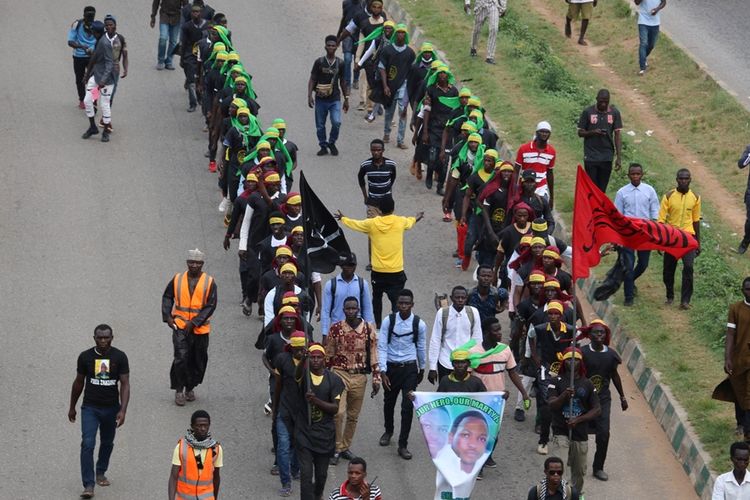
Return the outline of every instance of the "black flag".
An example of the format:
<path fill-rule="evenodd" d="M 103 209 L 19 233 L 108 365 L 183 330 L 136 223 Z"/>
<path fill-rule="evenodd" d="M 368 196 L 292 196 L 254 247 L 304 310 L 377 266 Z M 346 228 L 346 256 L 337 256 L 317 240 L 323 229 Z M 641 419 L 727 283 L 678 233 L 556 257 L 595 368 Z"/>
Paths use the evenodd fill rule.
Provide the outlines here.
<path fill-rule="evenodd" d="M 341 256 L 350 254 L 350 248 L 341 229 L 333 216 L 313 191 L 307 182 L 303 171 L 300 175 L 300 192 L 302 199 L 302 210 L 306 252 L 309 263 L 308 272 L 313 271 L 325 274 L 333 272 L 340 261 Z"/>

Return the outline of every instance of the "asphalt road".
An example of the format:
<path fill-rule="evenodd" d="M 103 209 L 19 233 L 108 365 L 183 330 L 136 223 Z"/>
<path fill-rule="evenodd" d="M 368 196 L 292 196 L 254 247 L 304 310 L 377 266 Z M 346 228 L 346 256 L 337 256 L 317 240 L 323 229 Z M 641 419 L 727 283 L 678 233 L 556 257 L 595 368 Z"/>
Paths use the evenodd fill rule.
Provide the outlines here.
<path fill-rule="evenodd" d="M 125 425 L 119 430 L 108 476 L 113 486 L 97 489 L 97 499 L 154 499 L 165 495 L 171 450 L 188 425 L 190 412 L 202 407 L 213 415 L 212 434 L 226 446 L 222 499 L 274 498 L 280 483 L 268 473 L 272 463 L 269 419 L 261 413 L 266 391 L 266 374 L 252 345 L 260 325 L 257 318 L 246 319 L 240 311 L 236 248 L 224 252 L 215 176 L 206 170 L 205 139 L 199 114 L 187 114 L 181 72 L 154 71 L 157 31 L 149 29 L 147 4 L 138 9 L 116 1 L 97 2 L 98 18 L 111 11 L 128 42 L 131 74 L 120 83 L 113 110 L 114 133 L 110 144 L 79 139 L 88 122 L 76 103 L 70 51 L 64 43 L 69 23 L 80 15 L 83 3 L 64 1 L 52 8 L 41 2 L 9 3 L 1 22 L 5 40 L 35 40 L 26 50 L 34 55 L 0 58 L 0 94 L 5 110 L 0 119 L 0 144 L 5 160 L 0 172 L 0 254 L 5 268 L 0 284 L 3 347 L 0 356 L 0 415 L 6 442 L 0 484 L 0 499 L 33 500 L 76 498 L 81 489 L 78 460 L 81 427 L 67 422 L 68 399 L 78 353 L 92 346 L 93 326 L 104 321 L 114 326 L 115 344 L 130 356 L 132 397 Z M 355 174 L 372 138 L 380 136 L 382 123 L 367 124 L 359 111 L 345 115 L 338 158 L 317 159 L 312 110 L 307 109 L 304 95 L 309 68 L 322 51 L 324 36 L 338 26 L 338 0 L 298 2 L 234 1 L 213 5 L 228 15 L 236 42 L 260 96 L 262 122 L 283 116 L 289 125 L 289 137 L 300 146 L 300 163 L 320 197 L 350 216 L 365 216 Z M 207 379 L 197 390 L 198 401 L 182 409 L 173 405 L 168 376 L 172 350 L 169 329 L 160 322 L 160 296 L 173 273 L 183 270 L 186 250 L 197 246 L 208 253 L 206 270 L 217 278 L 220 304 L 214 317 Z M 632 406 L 628 413 L 613 411 L 613 431 L 608 468 L 612 479 L 606 484 L 587 477 L 587 499 L 658 498 L 691 498 L 691 490 L 665 439 L 629 380 Z M 415 290 L 418 313 L 433 323 L 432 295 L 459 283 L 471 285 L 470 275 L 452 268 L 453 229 L 439 219 L 439 199 L 411 179 L 405 166 L 409 155 L 395 150 L 388 150 L 401 166 L 396 188 L 397 212 L 409 214 L 425 209 L 427 218 L 406 235 L 408 286 Z M 434 470 L 416 425 L 410 445 L 416 459 L 403 463 L 393 447 L 384 450 L 376 444 L 382 430 L 382 398 L 366 401 L 352 450 L 370 460 L 371 479 L 376 476 L 387 498 L 432 498 Z M 536 454 L 532 420 L 520 424 L 506 417 L 496 455 L 499 464 L 476 489 L 473 499 L 524 498 L 529 485 L 540 478 L 543 457 Z M 347 233 L 357 254 L 366 256 L 365 237 Z M 345 467 L 330 468 L 329 488 L 344 480 Z"/>
<path fill-rule="evenodd" d="M 750 4 L 743 0 L 725 0 L 718 2 L 708 2 L 700 0 L 670 0 L 662 14 L 662 26 L 672 39 L 684 48 L 719 81 L 735 95 L 744 107 L 750 109 L 750 60 L 747 49 L 748 39 L 748 30 L 747 19 L 750 14 Z"/>

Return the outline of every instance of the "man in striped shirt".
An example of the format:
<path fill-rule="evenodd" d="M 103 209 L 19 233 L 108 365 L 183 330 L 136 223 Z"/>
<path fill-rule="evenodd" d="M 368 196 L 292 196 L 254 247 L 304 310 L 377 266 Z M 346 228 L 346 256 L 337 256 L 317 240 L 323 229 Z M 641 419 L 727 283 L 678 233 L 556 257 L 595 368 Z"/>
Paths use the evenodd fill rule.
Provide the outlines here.
<path fill-rule="evenodd" d="M 330 493 L 328 500 L 350 500 L 354 499 L 363 500 L 381 500 L 382 496 L 379 486 L 366 482 L 367 470 L 367 462 L 358 456 L 350 460 L 347 470 L 347 479 L 341 486 Z"/>
<path fill-rule="evenodd" d="M 396 163 L 392 160 L 384 157 L 384 141 L 375 138 L 370 145 L 371 157 L 361 163 L 358 178 L 359 183 L 363 196 L 368 218 L 375 217 L 381 215 L 380 202 L 386 198 L 392 198 L 392 188 L 396 178 Z M 371 271 L 371 264 L 367 264 L 366 270 Z M 372 254 L 368 243 L 368 255 Z"/>
<path fill-rule="evenodd" d="M 548 143 L 551 133 L 551 127 L 548 122 L 542 121 L 537 125 L 535 134 L 533 140 L 519 147 L 517 154 L 515 165 L 517 170 L 522 172 L 529 169 L 535 173 L 536 179 L 536 194 L 547 198 L 551 210 L 554 206 L 554 168 L 556 156 L 556 150 Z"/>

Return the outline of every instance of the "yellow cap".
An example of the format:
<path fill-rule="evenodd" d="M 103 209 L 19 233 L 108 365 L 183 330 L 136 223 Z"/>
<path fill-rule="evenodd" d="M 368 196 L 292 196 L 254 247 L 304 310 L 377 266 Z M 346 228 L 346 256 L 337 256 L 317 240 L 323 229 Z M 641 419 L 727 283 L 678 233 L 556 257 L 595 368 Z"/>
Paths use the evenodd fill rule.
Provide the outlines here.
<path fill-rule="evenodd" d="M 519 244 L 522 245 L 531 245 L 533 238 L 531 235 L 523 235 L 521 239 Z"/>
<path fill-rule="evenodd" d="M 506 161 L 499 161 L 495 164 L 495 168 L 500 172 L 504 171 L 513 171 L 514 169 L 514 165 Z"/>
<path fill-rule="evenodd" d="M 226 46 L 224 43 L 220 42 L 215 42 L 212 48 L 212 52 L 226 51 Z"/>
<path fill-rule="evenodd" d="M 560 289 L 561 286 L 558 280 L 549 280 L 544 282 L 544 287 L 547 288 L 555 288 Z"/>
<path fill-rule="evenodd" d="M 408 33 L 408 29 L 406 25 L 402 23 L 396 25 L 395 32 L 401 32 Z"/>
<path fill-rule="evenodd" d="M 429 42 L 423 42 L 420 47 L 420 52 L 430 52 L 434 51 L 433 45 Z"/>
<path fill-rule="evenodd" d="M 237 110 L 237 116 L 242 115 L 250 116 L 250 112 L 249 108 L 245 107 L 242 107 Z"/>
<path fill-rule="evenodd" d="M 248 173 L 245 180 L 249 182 L 258 182 L 258 179 L 256 174 L 252 172 Z"/>
<path fill-rule="evenodd" d="M 232 105 L 239 108 L 246 107 L 246 101 L 240 98 L 234 98 L 231 102 Z"/>
<path fill-rule="evenodd" d="M 477 130 L 476 126 L 471 122 L 467 121 L 465 121 L 461 126 L 461 130 L 463 131 L 476 132 Z"/>
<path fill-rule="evenodd" d="M 283 245 L 276 248 L 275 257 L 282 256 L 287 256 L 292 257 L 293 255 L 292 250 L 287 246 Z"/>
<path fill-rule="evenodd" d="M 498 152 L 494 149 L 488 149 L 484 152 L 484 156 L 487 157 L 487 156 L 491 157 L 496 160 L 498 159 Z"/>
<path fill-rule="evenodd" d="M 302 337 L 292 337 L 290 340 L 290 346 L 294 348 L 297 348 L 304 347 L 306 343 L 303 333 Z"/>
<path fill-rule="evenodd" d="M 221 51 L 216 54 L 215 59 L 219 61 L 226 61 L 228 57 L 228 53 L 224 51 Z"/>
<path fill-rule="evenodd" d="M 281 217 L 271 217 L 269 220 L 269 224 L 285 224 L 285 219 L 284 219 Z"/>
<path fill-rule="evenodd" d="M 264 134 L 266 137 L 277 138 L 280 136 L 279 131 L 276 127 L 270 127 L 266 129 Z"/>
<path fill-rule="evenodd" d="M 467 87 L 462 87 L 459 92 L 459 97 L 470 97 L 473 95 L 472 94 L 471 90 Z"/>
<path fill-rule="evenodd" d="M 287 314 L 297 316 L 297 312 L 295 308 L 292 306 L 288 305 L 284 305 L 279 309 L 279 313 L 277 314 L 282 315 Z"/>
<path fill-rule="evenodd" d="M 257 143 L 255 147 L 256 151 L 263 149 L 271 149 L 270 143 L 264 140 Z"/>
<path fill-rule="evenodd" d="M 545 231 L 549 228 L 546 221 L 542 222 L 532 222 L 532 231 L 539 232 Z"/>
<path fill-rule="evenodd" d="M 299 299 L 300 298 L 295 295 L 293 295 L 288 297 L 284 297 L 282 300 L 282 305 L 295 304 L 299 304 Z"/>
<path fill-rule="evenodd" d="M 443 72 L 450 72 L 450 70 L 448 66 L 446 64 L 442 63 L 437 67 L 437 71 L 438 73 Z"/>
<path fill-rule="evenodd" d="M 469 351 L 464 349 L 457 349 L 453 351 L 452 352 L 450 357 L 451 361 L 455 361 L 468 360 L 469 358 Z"/>
<path fill-rule="evenodd" d="M 235 84 L 242 82 L 246 84 L 247 84 L 247 80 L 245 77 L 240 75 L 241 76 L 237 76 L 234 80 Z"/>
<path fill-rule="evenodd" d="M 478 97 L 474 96 L 471 96 L 468 102 L 469 107 L 470 106 L 474 106 L 479 107 L 481 106 L 481 101 Z"/>
<path fill-rule="evenodd" d="M 483 116 L 482 112 L 478 109 L 475 109 L 471 111 L 469 115 L 470 118 L 482 118 Z M 471 98 L 470 101 L 471 103 Z"/>
<path fill-rule="evenodd" d="M 291 231 L 292 234 L 300 232 L 300 233 L 305 231 L 304 230 L 303 226 L 299 226 L 299 225 L 292 228 Z"/>
<path fill-rule="evenodd" d="M 383 22 L 383 27 L 389 27 L 394 28 L 396 27 L 396 23 L 394 21 L 390 20 Z"/>
<path fill-rule="evenodd" d="M 530 241 L 531 246 L 540 245 L 547 246 L 547 244 L 544 238 L 536 236 L 532 238 L 531 243 Z"/>
<path fill-rule="evenodd" d="M 293 194 L 295 195 L 289 196 L 286 200 L 286 204 L 293 205 L 297 205 L 302 203 L 301 195 L 297 194 Z"/>
<path fill-rule="evenodd" d="M 272 125 L 275 128 L 279 130 L 287 128 L 286 124 L 284 120 L 280 118 L 278 118 L 273 120 Z"/>
<path fill-rule="evenodd" d="M 438 60 L 434 60 L 431 64 L 431 69 L 435 70 L 437 69 L 444 64 L 443 62 Z"/>
<path fill-rule="evenodd" d="M 278 183 L 280 182 L 280 176 L 276 173 L 274 172 L 264 178 L 264 182 L 267 184 Z"/>
<path fill-rule="evenodd" d="M 531 283 L 544 283 L 546 279 L 546 277 L 543 273 L 539 272 L 533 272 L 528 276 L 528 281 Z"/>
<path fill-rule="evenodd" d="M 564 353 L 560 353 L 558 358 L 562 361 L 564 361 L 573 357 L 574 357 L 579 360 L 582 360 L 582 354 L 576 349 L 575 351 L 571 350 Z"/>
<path fill-rule="evenodd" d="M 289 262 L 287 262 L 281 267 L 280 272 L 281 273 L 287 272 L 291 272 L 296 275 L 297 273 L 297 268 L 293 263 Z"/>
<path fill-rule="evenodd" d="M 324 354 L 325 354 L 325 349 L 322 345 L 318 344 L 313 344 L 308 348 L 308 352 L 312 353 L 313 352 L 320 352 Z"/>
<path fill-rule="evenodd" d="M 548 312 L 552 310 L 556 311 L 562 314 L 564 309 L 562 304 L 561 302 L 556 300 L 551 300 L 547 305 L 547 310 Z"/>
<path fill-rule="evenodd" d="M 560 255 L 559 253 L 549 249 L 545 249 L 543 253 L 543 257 L 550 257 L 554 259 L 560 259 Z"/>
<path fill-rule="evenodd" d="M 471 133 L 468 137 L 467 142 L 476 142 L 480 144 L 482 144 L 483 141 L 481 135 L 480 135 L 476 133 Z"/>

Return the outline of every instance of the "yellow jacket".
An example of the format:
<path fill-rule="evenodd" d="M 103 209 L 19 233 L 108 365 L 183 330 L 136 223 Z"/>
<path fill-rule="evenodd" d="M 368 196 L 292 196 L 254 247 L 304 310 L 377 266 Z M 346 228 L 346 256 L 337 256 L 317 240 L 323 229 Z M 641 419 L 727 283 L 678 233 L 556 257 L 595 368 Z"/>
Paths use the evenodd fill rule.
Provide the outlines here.
<path fill-rule="evenodd" d="M 403 271 L 403 233 L 416 223 L 416 217 L 406 217 L 390 214 L 362 220 L 357 220 L 346 217 L 341 217 L 341 222 L 346 226 L 354 230 L 368 234 L 371 241 L 372 254 L 371 261 L 373 271 L 385 273 L 395 273 Z"/>
<path fill-rule="evenodd" d="M 683 230 L 690 234 L 695 234 L 693 223 L 701 221 L 701 198 L 690 189 L 684 194 L 674 189 L 664 195 L 662 199 L 658 218 L 658 222 L 666 223 Z"/>

